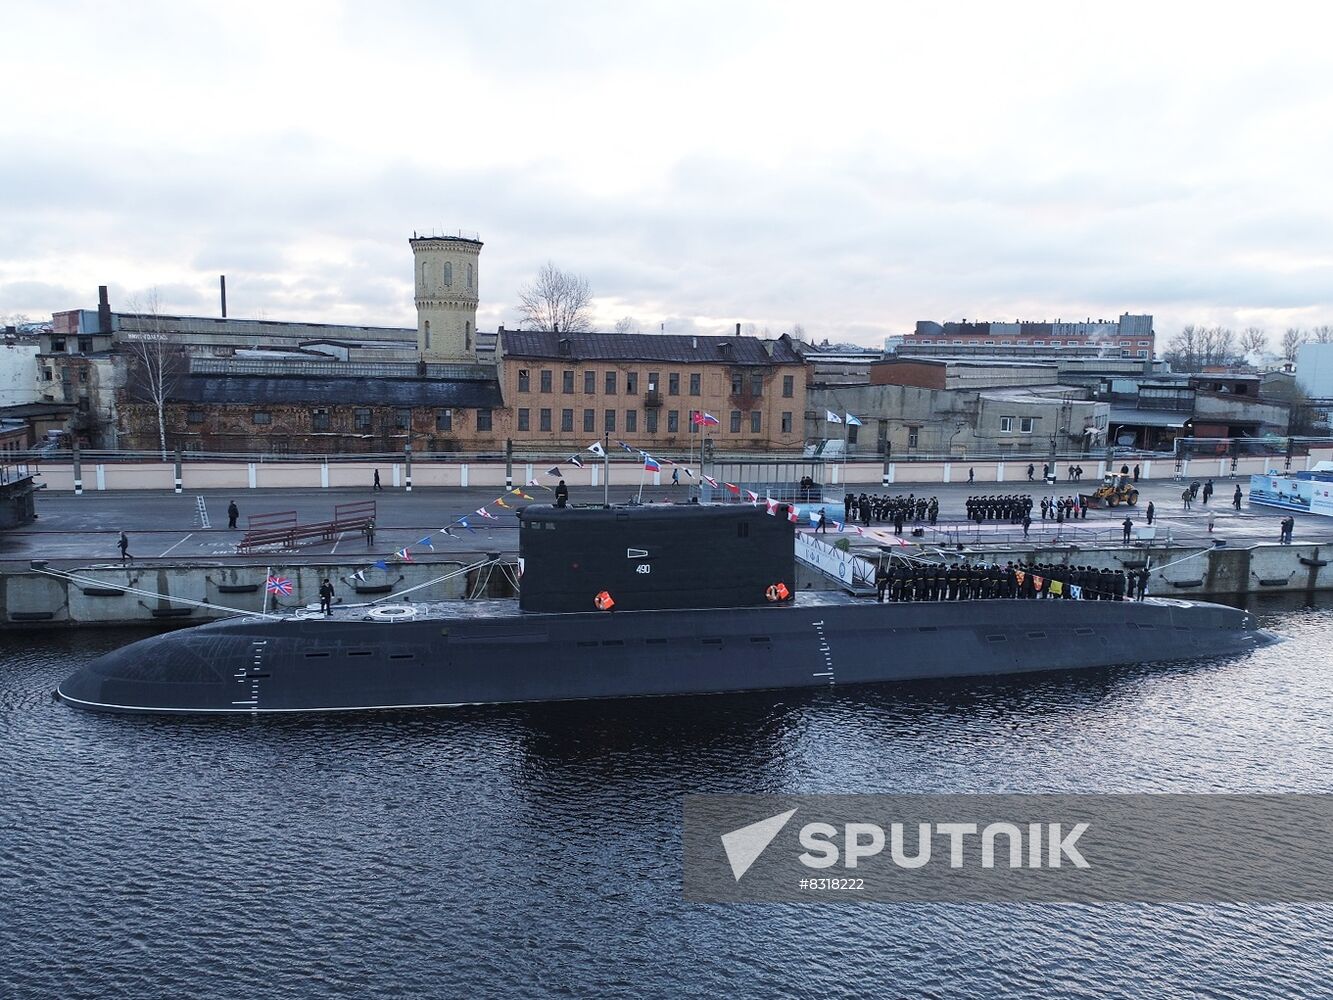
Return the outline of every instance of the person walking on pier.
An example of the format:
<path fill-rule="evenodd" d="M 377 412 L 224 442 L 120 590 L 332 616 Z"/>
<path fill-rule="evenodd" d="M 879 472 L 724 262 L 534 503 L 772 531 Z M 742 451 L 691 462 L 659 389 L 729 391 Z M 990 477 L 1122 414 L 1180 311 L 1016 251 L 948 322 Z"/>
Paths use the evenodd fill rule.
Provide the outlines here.
<path fill-rule="evenodd" d="M 1241 509 L 1242 499 L 1242 493 L 1241 486 L 1237 484 L 1234 491 L 1232 501 L 1233 508 L 1238 511 Z"/>
<path fill-rule="evenodd" d="M 1215 515 L 1215 511 L 1210 510 L 1207 519 L 1207 529 L 1209 534 L 1212 534 L 1214 530 L 1216 517 Z"/>
<path fill-rule="evenodd" d="M 1145 566 L 1137 572 L 1137 600 L 1141 601 L 1145 598 L 1150 576 L 1149 568 Z"/>
<path fill-rule="evenodd" d="M 322 582 L 319 589 L 320 606 L 326 617 L 332 615 L 331 607 L 335 592 L 330 580 L 327 576 Z"/>
<path fill-rule="evenodd" d="M 239 509 L 234 500 L 229 503 L 227 510 L 228 518 L 228 529 L 236 529 L 239 514 Z"/>
<path fill-rule="evenodd" d="M 1133 469 L 1133 481 L 1136 485 L 1139 481 L 1141 472 L 1140 465 L 1136 463 Z"/>
<path fill-rule="evenodd" d="M 367 546 L 368 551 L 374 546 L 375 524 L 373 519 L 368 520 L 363 530 L 366 538 Z"/>
<path fill-rule="evenodd" d="M 1035 477 L 1035 464 L 1029 463 L 1027 470 L 1027 477 L 1028 481 L 1034 481 Z"/>
<path fill-rule="evenodd" d="M 1212 480 L 1210 479 L 1205 482 L 1202 490 L 1203 502 L 1206 505 L 1209 501 L 1215 490 Z"/>
<path fill-rule="evenodd" d="M 970 484 L 974 483 L 974 468 L 970 467 L 968 473 L 968 483 Z"/>
<path fill-rule="evenodd" d="M 1027 540 L 1029 536 L 1029 532 L 1032 522 L 1031 518 L 1029 514 L 1024 514 L 1022 521 L 1023 533 L 1024 539 Z"/>
<path fill-rule="evenodd" d="M 1149 500 L 1145 512 L 1147 525 L 1151 526 L 1153 524 L 1155 513 L 1155 507 L 1153 502 Z"/>
<path fill-rule="evenodd" d="M 1290 544 L 1292 541 L 1292 535 L 1294 527 L 1294 518 L 1290 516 L 1286 516 L 1280 523 L 1280 544 Z"/>
<path fill-rule="evenodd" d="M 674 468 L 672 472 L 671 483 L 671 487 L 676 487 L 680 485 L 679 472 L 679 468 Z"/>
<path fill-rule="evenodd" d="M 380 473 L 378 469 L 374 470 L 373 479 L 372 491 L 383 491 L 383 486 L 382 488 Z"/>
<path fill-rule="evenodd" d="M 1184 510 L 1189 512 L 1191 505 L 1192 497 L 1193 495 L 1190 489 L 1187 487 L 1182 492 L 1181 498 Z"/>
<path fill-rule="evenodd" d="M 1134 523 L 1132 519 L 1127 516 L 1122 523 L 1123 533 L 1123 540 L 1126 544 L 1130 541 L 1132 528 Z"/>
<path fill-rule="evenodd" d="M 129 546 L 128 538 L 124 531 L 120 531 L 118 546 L 121 556 L 121 561 L 124 562 L 130 561 L 131 557 L 128 550 Z"/>

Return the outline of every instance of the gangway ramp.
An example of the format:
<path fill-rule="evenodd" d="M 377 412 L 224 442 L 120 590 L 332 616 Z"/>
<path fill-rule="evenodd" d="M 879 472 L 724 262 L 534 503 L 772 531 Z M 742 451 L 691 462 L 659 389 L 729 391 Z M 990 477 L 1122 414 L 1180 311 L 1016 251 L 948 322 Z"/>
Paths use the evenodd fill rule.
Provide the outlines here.
<path fill-rule="evenodd" d="M 795 556 L 804 564 L 814 569 L 855 596 L 868 596 L 876 594 L 875 576 L 877 568 L 873 562 L 815 538 L 814 532 L 797 532 Z"/>

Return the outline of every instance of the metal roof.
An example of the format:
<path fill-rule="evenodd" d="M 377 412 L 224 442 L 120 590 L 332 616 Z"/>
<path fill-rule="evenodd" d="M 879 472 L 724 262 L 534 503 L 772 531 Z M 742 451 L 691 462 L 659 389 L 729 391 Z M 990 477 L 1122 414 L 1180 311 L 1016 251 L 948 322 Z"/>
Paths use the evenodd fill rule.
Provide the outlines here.
<path fill-rule="evenodd" d="M 607 361 L 757 365 L 804 364 L 803 359 L 786 337 L 766 341 L 753 337 L 612 333 L 559 333 L 548 331 L 504 331 L 499 334 L 504 357 L 578 361 Z M 568 354 L 561 350 L 561 341 L 568 341 Z"/>
<path fill-rule="evenodd" d="M 498 408 L 503 404 L 498 381 L 383 378 L 342 379 L 287 377 L 216 377 L 195 375 L 181 378 L 169 395 L 174 402 L 243 405 L 276 404 L 380 405 L 406 407 Z"/>
<path fill-rule="evenodd" d="M 1162 411 L 1120 407 L 1112 407 L 1108 418 L 1111 425 L 1132 425 L 1164 428 L 1183 427 L 1186 422 L 1193 419 L 1192 411 Z"/>

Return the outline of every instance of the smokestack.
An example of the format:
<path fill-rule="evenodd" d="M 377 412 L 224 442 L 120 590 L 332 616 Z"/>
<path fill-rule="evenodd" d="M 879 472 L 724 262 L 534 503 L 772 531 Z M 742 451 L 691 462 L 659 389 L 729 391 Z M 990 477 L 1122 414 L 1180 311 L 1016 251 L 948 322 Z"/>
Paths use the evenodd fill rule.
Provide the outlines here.
<path fill-rule="evenodd" d="M 224 320 L 227 316 L 226 290 L 225 275 L 220 275 L 220 288 L 221 310 L 221 315 Z"/>
<path fill-rule="evenodd" d="M 98 332 L 102 334 L 108 334 L 112 333 L 111 324 L 111 317 L 107 286 L 99 286 L 98 323 Z"/>
<path fill-rule="evenodd" d="M 735 325 L 735 336 L 739 337 L 741 334 L 741 323 L 737 322 Z"/>

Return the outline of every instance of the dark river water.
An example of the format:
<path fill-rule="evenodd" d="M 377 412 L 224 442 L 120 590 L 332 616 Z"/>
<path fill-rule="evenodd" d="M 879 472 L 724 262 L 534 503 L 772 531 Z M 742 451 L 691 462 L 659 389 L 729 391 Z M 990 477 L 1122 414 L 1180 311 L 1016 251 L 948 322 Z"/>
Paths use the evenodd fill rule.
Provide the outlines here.
<path fill-rule="evenodd" d="M 123 717 L 85 713 L 51 700 L 54 684 L 88 657 L 138 636 L 118 631 L 0 635 L 0 997 L 600 996 L 1325 997 L 1333 995 L 1333 906 L 912 904 L 688 904 L 681 898 L 681 796 L 698 792 L 1333 792 L 1333 602 L 1322 605 L 1259 604 L 1265 623 L 1288 641 L 1236 659 L 1005 680 L 705 698 L 229 721 Z"/>

